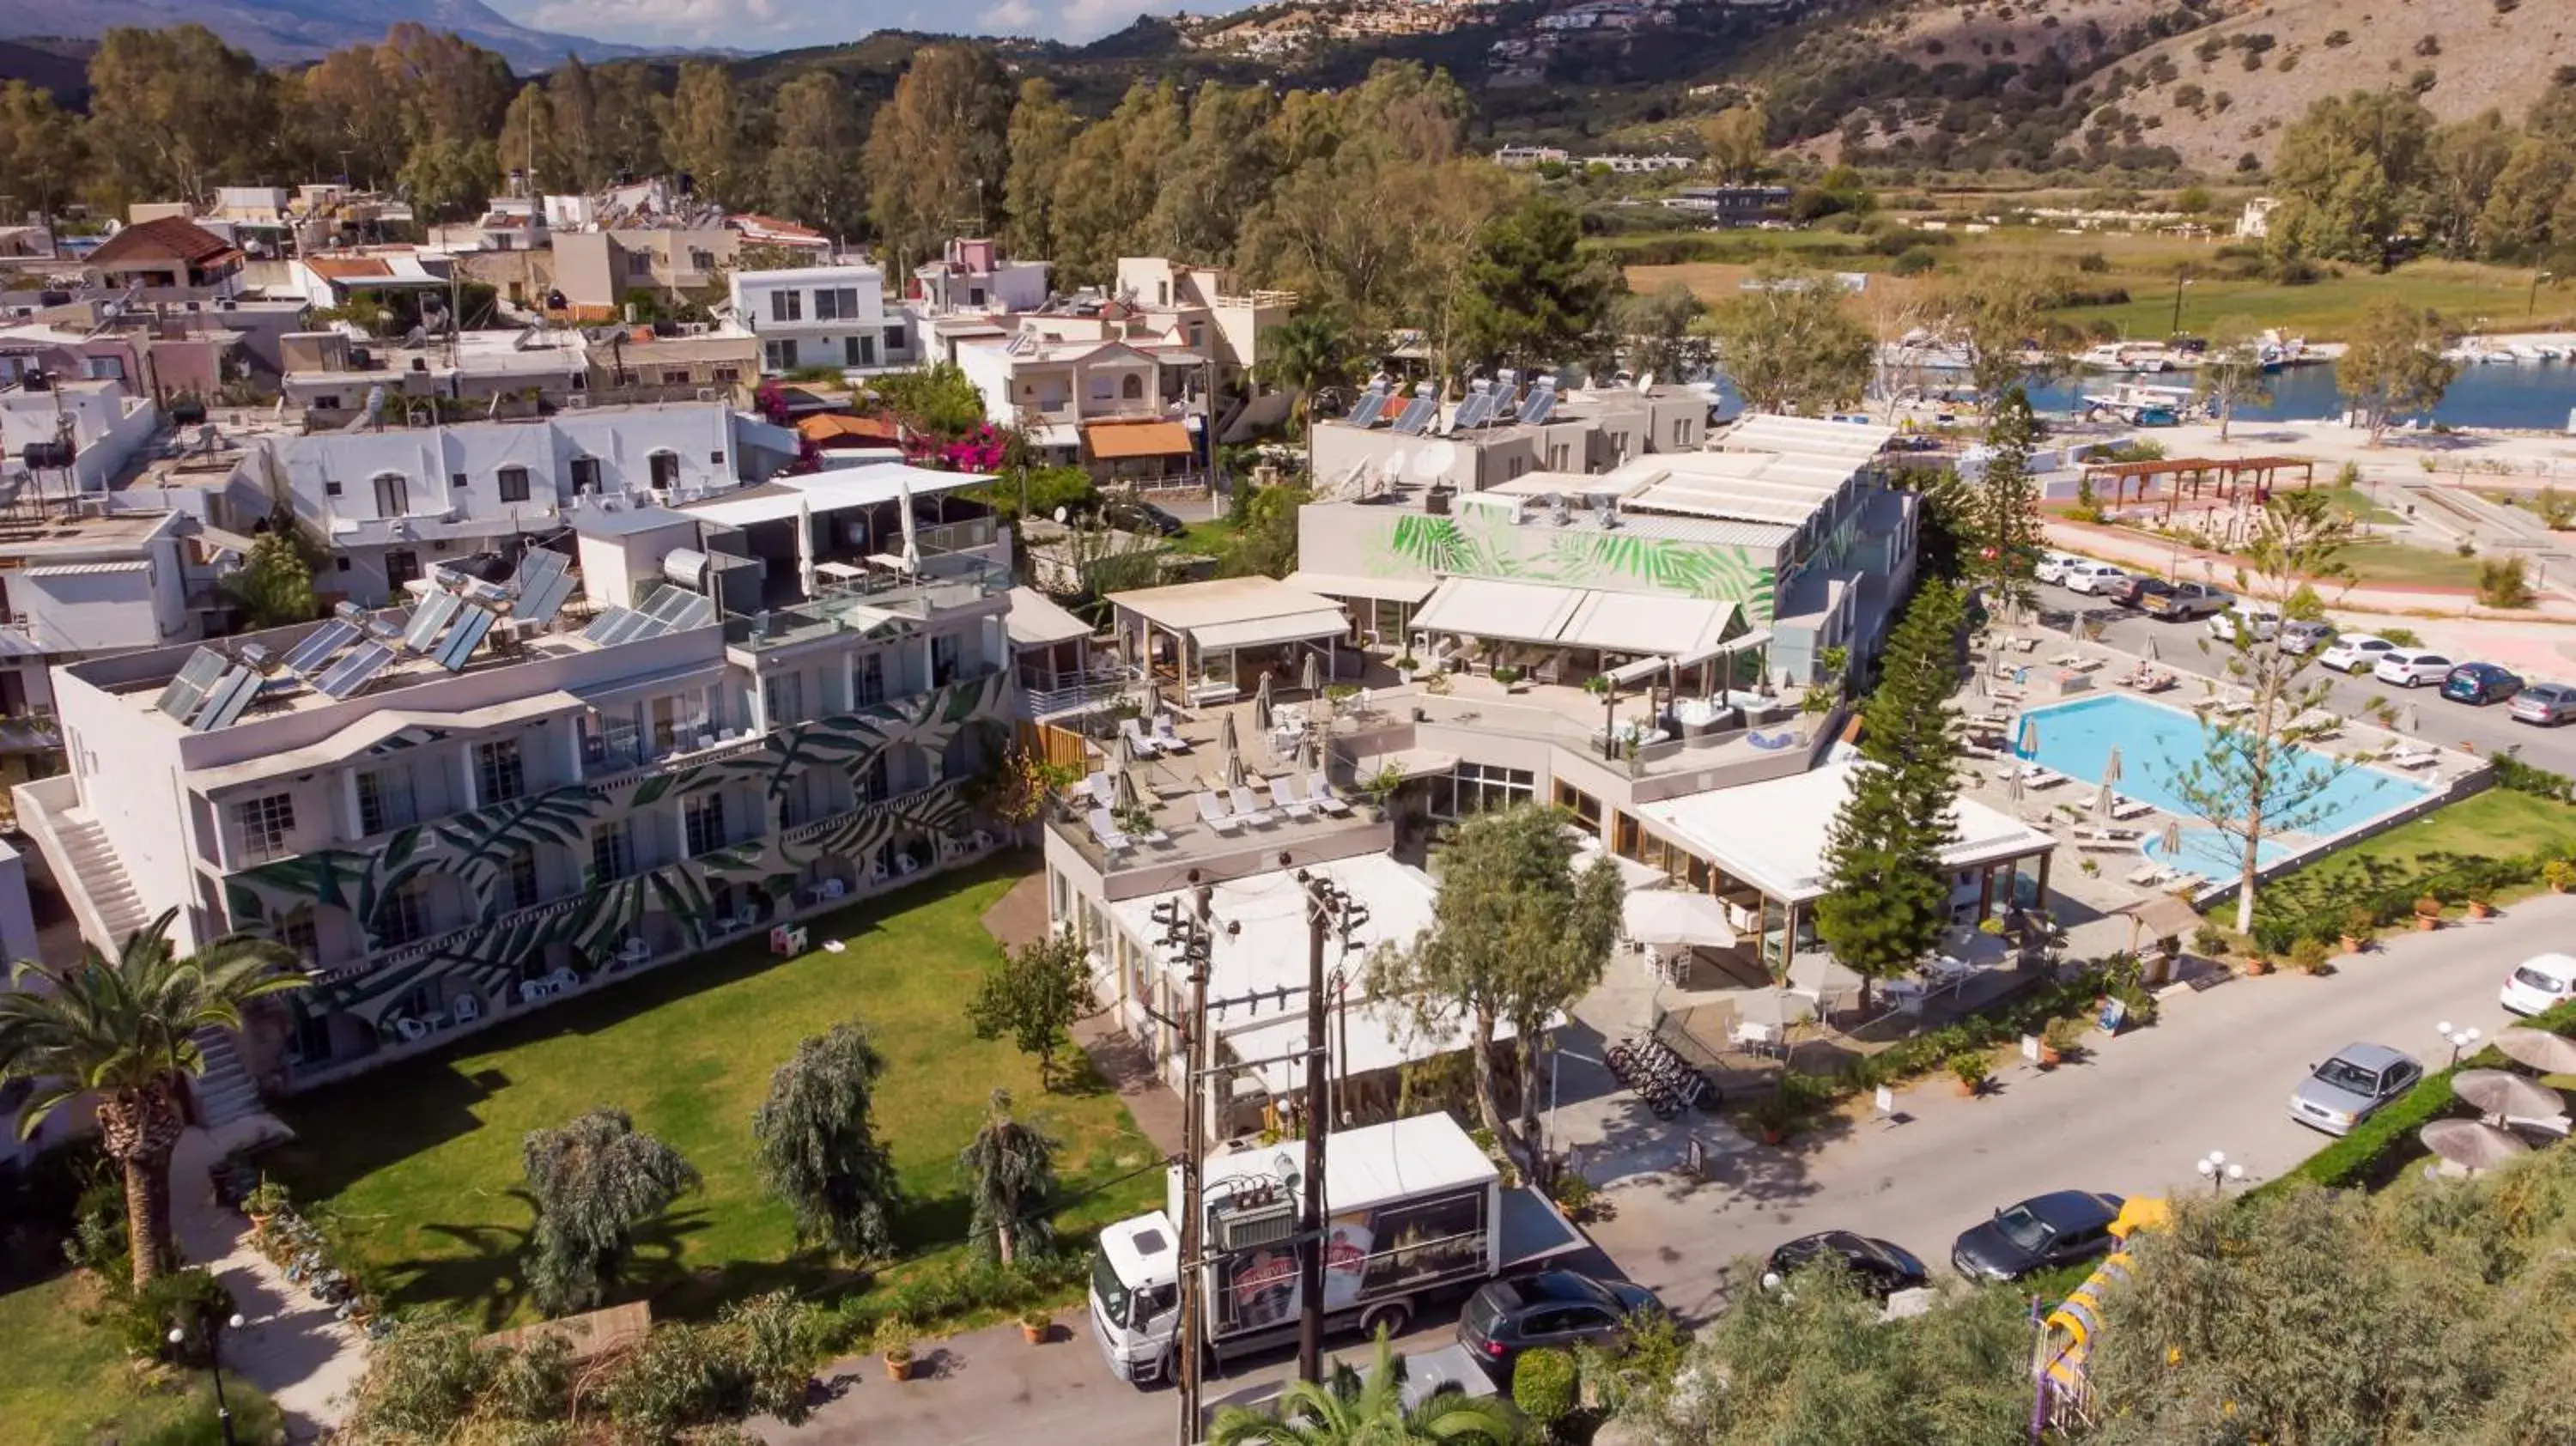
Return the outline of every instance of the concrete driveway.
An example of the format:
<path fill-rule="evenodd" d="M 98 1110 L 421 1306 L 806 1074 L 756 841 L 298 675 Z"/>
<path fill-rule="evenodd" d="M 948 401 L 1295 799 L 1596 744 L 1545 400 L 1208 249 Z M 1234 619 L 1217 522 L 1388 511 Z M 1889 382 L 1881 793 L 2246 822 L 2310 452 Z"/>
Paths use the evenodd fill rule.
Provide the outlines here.
<path fill-rule="evenodd" d="M 2285 1117 L 2283 1102 L 2308 1065 L 2355 1039 L 2391 1044 L 2439 1067 L 2450 1057 L 2435 1024 L 2473 1025 L 2490 1034 L 2508 1021 L 2495 997 L 2510 964 L 2561 944 L 2576 925 L 2576 897 L 2540 896 L 2486 921 L 2401 937 L 2319 979 L 2289 973 L 2168 997 L 2157 1026 L 2097 1042 L 2087 1061 L 2044 1074 L 2015 1062 L 1984 1099 L 1961 1099 L 1945 1075 L 1899 1094 L 1901 1121 L 1845 1124 L 1782 1149 L 1754 1147 L 1720 1156 L 1708 1184 L 1644 1178 L 1612 1189 L 1617 1215 L 1590 1230 L 1609 1260 L 1686 1316 L 1702 1319 L 1725 1305 L 1733 1262 L 1810 1231 L 1841 1227 L 1893 1239 L 1945 1274 L 1952 1237 L 2002 1205 L 2034 1193 L 2073 1186 L 2141 1196 L 2202 1188 L 2192 1164 L 2215 1148 L 2245 1163 L 2255 1182 L 2293 1166 L 2326 1140 Z M 1011 1327 L 947 1341 L 929 1379 L 891 1384 L 873 1359 L 846 1363 L 847 1389 L 804 1429 L 765 1428 L 771 1443 L 1044 1441 L 1049 1446 L 1103 1446 L 1171 1438 L 1173 1394 L 1137 1391 L 1108 1376 L 1078 1312 L 1065 1315 L 1072 1336 L 1033 1349 Z M 1291 1359 L 1255 1361 L 1208 1397 L 1293 1372 Z M 1407 1349 L 1426 1350 L 1454 1337 L 1445 1320 L 1407 1338 Z"/>

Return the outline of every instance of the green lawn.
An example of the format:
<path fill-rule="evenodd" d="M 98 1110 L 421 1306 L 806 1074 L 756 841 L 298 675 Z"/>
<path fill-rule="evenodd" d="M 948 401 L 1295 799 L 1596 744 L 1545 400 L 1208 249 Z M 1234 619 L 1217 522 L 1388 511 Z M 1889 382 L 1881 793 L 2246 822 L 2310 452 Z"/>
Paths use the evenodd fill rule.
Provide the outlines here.
<path fill-rule="evenodd" d="M 1155 1150 L 1104 1086 L 1041 1095 L 1033 1064 L 1003 1041 L 974 1041 L 962 1017 L 973 983 L 998 952 L 979 920 L 1012 880 L 994 869 L 849 909 L 812 924 L 813 940 L 844 939 L 848 948 L 774 963 L 757 947 L 736 946 L 507 1023 L 429 1058 L 407 1061 L 282 1108 L 299 1139 L 262 1160 L 301 1202 L 328 1199 L 394 1306 L 462 1305 L 496 1326 L 526 1317 L 515 1266 L 532 1214 L 520 1192 L 522 1136 L 601 1105 L 626 1109 L 640 1128 L 675 1146 L 703 1173 L 706 1185 L 645 1235 L 632 1291 L 654 1295 L 658 1312 L 701 1312 L 716 1301 L 783 1284 L 810 1289 L 833 1279 L 823 1260 L 796 1252 L 787 1211 L 763 1193 L 756 1176 L 749 1123 L 773 1072 L 802 1039 L 852 1017 L 869 1025 L 889 1066 L 875 1099 L 875 1119 L 912 1197 L 897 1224 L 907 1250 L 952 1256 L 967 1227 L 957 1156 L 979 1125 L 989 1091 L 1001 1085 L 1066 1142 L 1060 1166 L 1069 1189 L 1125 1179 L 1067 1211 L 1072 1229 L 1121 1218 L 1160 1196 Z"/>
<path fill-rule="evenodd" d="M 32 1446 L 81 1446 L 114 1421 L 135 1397 L 135 1381 L 110 1330 L 87 1326 L 80 1320 L 80 1286 L 73 1277 L 65 1276 L 0 1296 L 0 1392 L 0 1422 L 7 1422 L 6 1439 Z"/>
<path fill-rule="evenodd" d="M 2527 794 L 2492 788 L 2347 848 L 2262 887 L 2258 897 L 2258 913 L 2304 915 L 2328 908 L 2338 900 L 2399 884 L 2452 857 L 2509 857 L 2576 841 L 2576 808 Z M 2212 912 L 2221 921 L 2232 919 L 2232 899 Z"/>
<path fill-rule="evenodd" d="M 2333 487 L 2319 490 L 2330 506 L 2344 519 L 2357 523 L 2395 523 L 2403 520 L 2400 514 L 2376 503 L 2367 491 L 2352 487 Z"/>
<path fill-rule="evenodd" d="M 2474 589 L 2478 583 L 2481 560 L 2475 556 L 2463 557 L 2454 552 L 2374 539 L 2354 541 L 2341 552 L 2341 560 L 2350 567 L 2357 582 L 2405 586 L 2430 586 Z"/>
<path fill-rule="evenodd" d="M 1189 523 L 1174 542 L 1178 549 L 1184 552 L 1219 558 L 1231 550 L 1241 530 L 1239 524 L 1227 517 L 1220 517 Z"/>

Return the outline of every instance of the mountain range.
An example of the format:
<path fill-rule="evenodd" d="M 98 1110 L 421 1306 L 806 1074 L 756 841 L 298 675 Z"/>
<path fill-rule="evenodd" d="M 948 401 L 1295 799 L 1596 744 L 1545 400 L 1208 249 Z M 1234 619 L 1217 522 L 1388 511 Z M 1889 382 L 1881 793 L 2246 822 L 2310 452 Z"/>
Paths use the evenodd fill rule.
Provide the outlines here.
<path fill-rule="evenodd" d="M 646 48 L 533 29 L 513 21 L 479 0 L 9 0 L 0 7 L 0 38 L 35 37 L 95 39 L 111 28 L 202 24 L 232 44 L 269 63 L 315 60 L 337 47 L 380 41 L 390 27 L 405 20 L 454 33 L 502 55 L 520 74 L 552 67 L 571 54 L 592 61 L 651 53 Z"/>

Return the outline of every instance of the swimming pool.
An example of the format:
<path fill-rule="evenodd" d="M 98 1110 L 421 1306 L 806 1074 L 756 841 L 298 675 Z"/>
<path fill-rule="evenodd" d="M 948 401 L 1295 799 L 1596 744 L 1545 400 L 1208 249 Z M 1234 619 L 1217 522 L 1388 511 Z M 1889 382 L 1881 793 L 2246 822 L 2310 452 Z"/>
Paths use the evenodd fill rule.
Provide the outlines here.
<path fill-rule="evenodd" d="M 2008 736 L 2018 751 L 2053 770 L 2098 786 L 2113 748 L 2119 750 L 2121 773 L 2114 790 L 2186 819 L 2198 816 L 2183 800 L 2175 784 L 2192 762 L 2206 754 L 2211 727 L 2187 711 L 2128 696 L 2102 695 L 2025 710 Z M 2350 767 L 2332 778 L 2319 793 L 2302 802 L 2299 833 L 2322 838 L 2336 836 L 2418 803 L 2431 792 L 2425 785 L 2369 767 Z M 2189 862 L 2220 862 L 2222 872 L 2233 872 L 2234 841 L 2203 827 L 2208 838 L 2195 840 L 2187 829 L 2184 852 Z M 2333 766 L 2309 750 L 2295 749 L 2300 758 L 2289 767 L 2322 772 Z M 2036 749 L 2022 749 L 2034 729 Z M 2269 858 L 2275 846 L 2267 839 L 2262 852 Z"/>
<path fill-rule="evenodd" d="M 2242 841 L 2215 828 L 2205 825 L 2185 828 L 2180 832 L 2181 851 L 2178 855 L 2167 853 L 2159 836 L 2146 839 L 2141 850 L 2150 861 L 2189 871 L 2211 880 L 2235 878 L 2242 863 Z M 2258 867 L 2268 867 L 2293 853 L 2292 846 L 2267 836 L 2258 847 Z"/>

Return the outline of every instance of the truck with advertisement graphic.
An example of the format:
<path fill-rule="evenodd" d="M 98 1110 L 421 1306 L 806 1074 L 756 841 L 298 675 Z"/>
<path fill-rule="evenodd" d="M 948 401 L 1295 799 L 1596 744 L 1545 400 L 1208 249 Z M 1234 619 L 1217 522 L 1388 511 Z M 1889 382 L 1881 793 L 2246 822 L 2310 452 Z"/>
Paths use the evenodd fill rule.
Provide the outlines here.
<path fill-rule="evenodd" d="M 1502 1188 L 1498 1169 L 1450 1115 L 1439 1112 L 1331 1134 L 1328 1140 L 1322 1204 L 1325 1224 L 1324 1329 L 1402 1334 L 1427 1304 L 1584 1248 L 1586 1240 L 1541 1192 L 1528 1187 Z M 1202 1347 L 1220 1360 L 1295 1342 L 1302 1302 L 1298 1257 L 1303 1145 L 1285 1142 L 1229 1146 L 1208 1158 L 1203 1172 Z M 1175 1167 L 1168 1175 L 1166 1208 L 1106 1226 L 1093 1264 L 1087 1314 L 1114 1375 L 1140 1385 L 1171 1379 L 1179 1324 L 1180 1234 L 1175 1222 L 1184 1215 L 1182 1173 Z"/>

